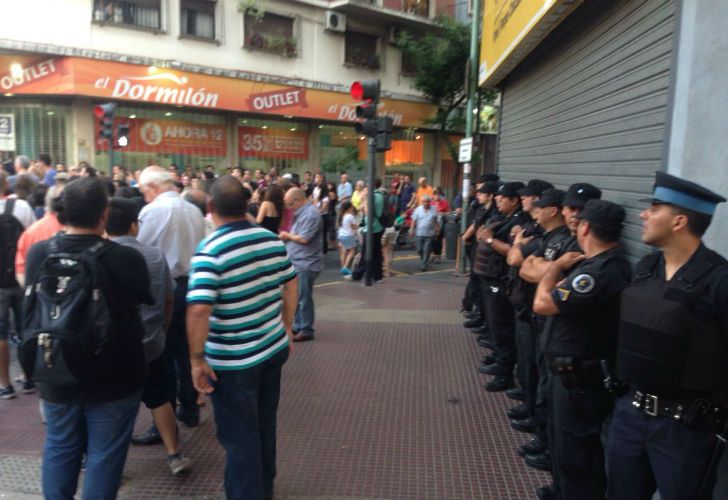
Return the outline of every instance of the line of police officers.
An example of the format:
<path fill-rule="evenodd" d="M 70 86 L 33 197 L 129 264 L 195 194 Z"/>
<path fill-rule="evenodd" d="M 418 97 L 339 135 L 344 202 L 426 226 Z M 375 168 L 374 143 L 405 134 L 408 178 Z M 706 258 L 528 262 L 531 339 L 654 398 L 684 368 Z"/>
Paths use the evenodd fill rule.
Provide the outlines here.
<path fill-rule="evenodd" d="M 728 262 L 700 242 L 718 205 L 727 199 L 697 184 L 658 171 L 650 204 L 641 214 L 644 242 L 659 248 L 632 267 L 620 242 L 626 211 L 619 205 L 602 199 L 600 189 L 587 183 L 573 184 L 565 193 L 544 180 L 502 183 L 496 176 L 482 176 L 468 214 L 473 223 L 463 236 L 472 267 L 463 303 L 467 327 L 477 334 L 479 344 L 492 350 L 482 361 L 479 372 L 494 376 L 484 388 L 523 402 L 507 411 L 513 428 L 535 436 L 517 450 L 528 466 L 552 472 L 553 484 L 537 489 L 538 499 L 585 500 L 650 500 L 657 489 L 663 500 L 699 500 L 712 498 L 717 468 L 728 431 Z"/>

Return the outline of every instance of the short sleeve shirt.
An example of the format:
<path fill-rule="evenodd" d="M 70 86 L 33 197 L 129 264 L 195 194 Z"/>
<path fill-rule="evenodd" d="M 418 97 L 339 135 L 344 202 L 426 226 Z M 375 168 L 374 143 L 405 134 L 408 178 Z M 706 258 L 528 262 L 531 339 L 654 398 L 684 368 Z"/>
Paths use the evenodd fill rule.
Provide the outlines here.
<path fill-rule="evenodd" d="M 213 307 L 205 349 L 206 361 L 215 370 L 242 370 L 259 364 L 289 345 L 282 319 L 282 285 L 296 277 L 295 273 L 282 242 L 271 232 L 245 221 L 237 221 L 222 226 L 200 243 L 192 260 L 187 304 L 205 304 Z"/>
<path fill-rule="evenodd" d="M 550 262 L 557 259 L 566 252 L 570 244 L 571 236 L 568 227 L 564 225 L 544 234 L 542 238 L 538 242 L 538 248 L 532 253 L 537 257 L 541 257 Z"/>
<path fill-rule="evenodd" d="M 619 323 L 619 311 L 621 292 L 631 279 L 631 266 L 620 246 L 578 263 L 560 283 L 552 290 L 552 297 L 559 311 L 558 315 L 554 316 L 547 335 L 544 352 L 553 356 L 571 356 L 582 359 L 613 358 L 616 353 L 616 342 Z"/>

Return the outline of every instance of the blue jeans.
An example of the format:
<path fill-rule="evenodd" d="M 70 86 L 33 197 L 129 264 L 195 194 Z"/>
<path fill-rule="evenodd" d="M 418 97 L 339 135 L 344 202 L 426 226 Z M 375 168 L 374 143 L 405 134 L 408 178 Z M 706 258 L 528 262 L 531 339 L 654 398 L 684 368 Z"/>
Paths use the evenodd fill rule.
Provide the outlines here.
<path fill-rule="evenodd" d="M 94 499 L 107 500 L 116 498 L 120 483 L 135 420 L 139 407 L 141 391 L 120 400 L 103 403 L 84 403 L 58 404 L 42 401 L 47 421 L 47 435 L 44 448 L 42 468 L 42 487 L 46 500 L 72 500 L 76 492 L 83 454 L 87 454 L 85 479 L 82 490 L 82 499 L 87 500 Z"/>
<path fill-rule="evenodd" d="M 313 298 L 313 286 L 316 279 L 320 273 L 315 271 L 311 271 L 297 270 L 298 280 L 298 304 L 295 316 L 293 329 L 297 332 L 312 336 L 316 333 L 314 329 L 315 314 Z"/>
<path fill-rule="evenodd" d="M 423 271 L 427 269 L 432 251 L 433 237 L 427 236 L 416 236 L 416 246 L 417 252 L 420 258 L 421 268 Z"/>
<path fill-rule="evenodd" d="M 216 372 L 217 377 L 211 397 L 214 410 L 217 438 L 226 453 L 224 480 L 225 495 L 228 500 L 257 500 L 273 497 L 273 482 L 276 475 L 276 443 L 277 411 L 280 394 L 281 368 L 288 358 L 288 348 L 286 347 L 262 363 L 242 370 Z"/>

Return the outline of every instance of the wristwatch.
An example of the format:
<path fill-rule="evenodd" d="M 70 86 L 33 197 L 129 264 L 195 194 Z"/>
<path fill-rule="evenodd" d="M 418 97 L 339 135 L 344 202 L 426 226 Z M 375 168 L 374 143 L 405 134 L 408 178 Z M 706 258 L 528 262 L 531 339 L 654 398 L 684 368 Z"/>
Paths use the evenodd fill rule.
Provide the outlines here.
<path fill-rule="evenodd" d="M 493 241 L 494 243 L 494 238 L 490 237 L 485 240 L 485 241 L 488 245 L 492 245 Z"/>

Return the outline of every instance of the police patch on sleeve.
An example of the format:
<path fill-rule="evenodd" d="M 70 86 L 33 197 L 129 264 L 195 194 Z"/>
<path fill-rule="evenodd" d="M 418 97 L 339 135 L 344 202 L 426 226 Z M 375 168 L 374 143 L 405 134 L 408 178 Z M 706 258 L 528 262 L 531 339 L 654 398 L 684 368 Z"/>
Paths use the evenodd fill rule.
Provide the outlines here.
<path fill-rule="evenodd" d="M 594 288 L 596 283 L 594 278 L 588 274 L 581 274 L 572 279 L 571 287 L 575 292 L 585 294 L 591 292 Z"/>
<path fill-rule="evenodd" d="M 558 287 L 560 288 L 556 288 L 556 292 L 560 300 L 563 302 L 567 301 L 571 293 L 571 291 L 563 288 Z"/>

